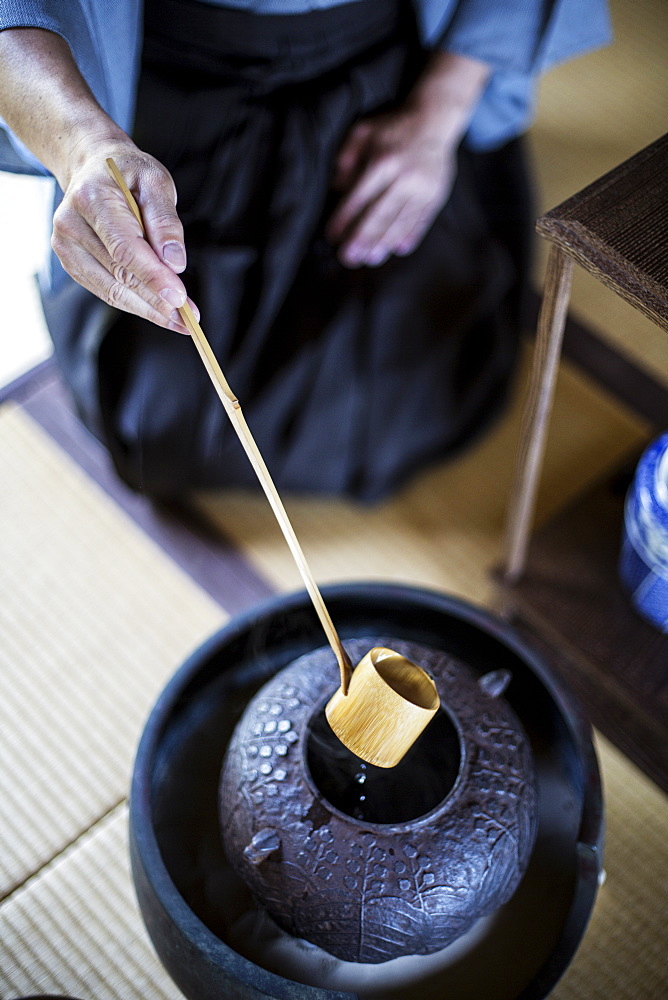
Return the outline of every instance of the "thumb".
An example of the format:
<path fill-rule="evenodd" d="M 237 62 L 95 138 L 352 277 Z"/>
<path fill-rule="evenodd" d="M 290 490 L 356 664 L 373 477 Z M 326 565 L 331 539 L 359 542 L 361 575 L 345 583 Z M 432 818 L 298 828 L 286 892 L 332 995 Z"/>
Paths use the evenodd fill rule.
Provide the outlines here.
<path fill-rule="evenodd" d="M 157 256 L 177 273 L 181 273 L 186 268 L 186 254 L 183 227 L 176 211 L 177 196 L 174 182 L 166 168 L 152 171 L 139 185 L 139 199 L 147 239 Z"/>

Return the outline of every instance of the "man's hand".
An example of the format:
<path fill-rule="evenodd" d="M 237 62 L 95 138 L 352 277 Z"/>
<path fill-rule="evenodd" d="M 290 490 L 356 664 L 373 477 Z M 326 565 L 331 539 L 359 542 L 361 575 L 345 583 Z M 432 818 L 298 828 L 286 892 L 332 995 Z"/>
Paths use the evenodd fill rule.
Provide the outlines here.
<path fill-rule="evenodd" d="M 456 150 L 489 73 L 488 67 L 474 60 L 446 53 L 435 53 L 405 102 L 394 111 L 358 122 L 350 131 L 339 153 L 333 185 L 344 193 L 329 222 L 327 235 L 339 248 L 339 258 L 348 266 L 379 266 L 391 255 L 407 255 L 415 249 L 448 199 L 456 175 Z"/>
<path fill-rule="evenodd" d="M 342 262 L 351 267 L 362 265 L 378 266 L 392 254 L 410 254 L 420 242 L 447 199 L 455 176 L 455 150 L 427 128 L 418 115 L 404 110 L 361 121 L 352 128 L 339 154 L 334 186 L 345 193 L 329 223 L 328 234 L 332 242 L 340 243 L 339 255 Z"/>
<path fill-rule="evenodd" d="M 101 146 L 97 142 L 78 168 L 74 170 L 54 219 L 52 246 L 66 271 L 79 283 L 112 306 L 142 317 L 160 326 L 183 333 L 188 333 L 176 310 L 186 302 L 186 290 L 177 274 L 184 270 L 186 263 L 182 226 L 176 212 L 176 191 L 170 174 L 157 160 L 141 151 L 128 140 L 125 144 Z M 107 170 L 104 159 L 111 155 L 140 206 L 146 234 L 145 238 L 121 191 Z M 193 302 L 188 300 L 197 318 L 199 314 Z"/>

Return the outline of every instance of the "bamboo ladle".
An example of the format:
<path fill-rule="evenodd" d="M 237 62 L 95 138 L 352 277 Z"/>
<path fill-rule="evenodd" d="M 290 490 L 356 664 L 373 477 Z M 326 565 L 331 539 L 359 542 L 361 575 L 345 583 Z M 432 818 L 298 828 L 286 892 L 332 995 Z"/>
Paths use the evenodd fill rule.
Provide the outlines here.
<path fill-rule="evenodd" d="M 362 759 L 382 767 L 393 767 L 400 761 L 439 708 L 440 700 L 433 680 L 424 670 L 401 655 L 384 647 L 375 647 L 364 656 L 354 671 L 349 657 L 338 635 L 271 477 L 244 417 L 238 400 L 232 391 L 203 332 L 187 302 L 178 311 L 193 340 L 210 378 L 266 495 L 293 556 L 308 593 L 339 665 L 341 683 L 325 709 L 330 726 L 344 745 Z M 145 235 L 140 209 L 113 159 L 106 158 L 107 169 L 119 187 Z"/>

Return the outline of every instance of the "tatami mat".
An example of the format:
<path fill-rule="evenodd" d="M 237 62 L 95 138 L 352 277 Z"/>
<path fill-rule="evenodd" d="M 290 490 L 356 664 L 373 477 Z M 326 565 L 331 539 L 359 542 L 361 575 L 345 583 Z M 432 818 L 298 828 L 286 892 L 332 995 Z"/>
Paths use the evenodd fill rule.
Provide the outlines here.
<path fill-rule="evenodd" d="M 5 405 L 0 412 L 0 789 L 0 898 L 10 892 L 125 796 L 134 752 L 144 717 L 162 684 L 193 647 L 223 622 L 224 612 L 170 561 L 152 541 L 19 409 Z"/>
<path fill-rule="evenodd" d="M 39 877 L 28 884 L 0 907 L 0 997 L 4 1000 L 17 996 L 42 993 L 61 994 L 86 1000 L 176 1000 L 182 995 L 162 969 L 144 929 L 136 904 L 129 871 L 127 840 L 127 809 L 123 804 L 101 822 L 72 849 L 52 863 Z"/>
<path fill-rule="evenodd" d="M 599 737 L 598 744 L 604 783 L 606 811 L 605 883 L 600 891 L 591 921 L 582 944 L 565 976 L 552 995 L 553 1000 L 664 1000 L 668 995 L 668 953 L 666 947 L 666 916 L 668 912 L 668 799 L 652 782 L 609 743 Z"/>
<path fill-rule="evenodd" d="M 449 591 L 480 604 L 490 604 L 496 593 L 489 571 L 500 559 L 508 491 L 519 430 L 523 394 L 517 391 L 513 406 L 495 428 L 467 452 L 422 474 L 395 498 L 371 508 L 337 499 L 286 497 L 286 507 L 312 570 L 319 582 L 374 579 L 405 582 Z M 613 467 L 649 433 L 645 424 L 564 362 L 560 376 L 538 503 L 538 519 L 553 514 L 569 499 Z M 200 496 L 199 502 L 209 518 L 219 524 L 251 562 L 279 590 L 302 589 L 299 574 L 264 496 L 235 491 Z"/>
<path fill-rule="evenodd" d="M 162 969 L 154 955 L 138 915 L 128 869 L 125 807 L 119 807 L 76 845 L 0 906 L 0 996 L 3 1000 L 38 992 L 62 993 L 85 1000 L 172 1000 L 180 995 Z M 668 859 L 668 805 L 664 796 L 608 743 L 599 742 L 608 802 L 607 880 L 599 895 L 593 918 L 577 955 L 553 994 L 555 1000 L 658 1000 L 668 995 L 668 973 L 663 932 L 668 895 L 665 876 Z"/>

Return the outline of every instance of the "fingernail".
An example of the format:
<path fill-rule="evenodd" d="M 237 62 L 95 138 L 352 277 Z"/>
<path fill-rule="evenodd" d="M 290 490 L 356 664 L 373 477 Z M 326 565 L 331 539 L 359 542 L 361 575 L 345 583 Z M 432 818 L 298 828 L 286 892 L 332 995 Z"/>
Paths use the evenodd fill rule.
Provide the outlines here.
<path fill-rule="evenodd" d="M 174 311 L 171 315 L 168 325 L 169 329 L 173 330 L 180 333 L 189 333 L 188 329 L 178 311 Z"/>
<path fill-rule="evenodd" d="M 361 247 L 355 246 L 350 246 L 342 252 L 341 256 L 344 263 L 349 266 L 356 267 L 363 263 L 365 259 L 365 252 Z"/>
<path fill-rule="evenodd" d="M 182 335 L 188 335 L 189 331 L 180 323 L 173 322 L 169 322 L 167 328 Z"/>
<path fill-rule="evenodd" d="M 164 245 L 163 250 L 163 261 L 172 267 L 176 270 L 181 271 L 186 267 L 186 256 L 184 247 L 175 240 Z"/>
<path fill-rule="evenodd" d="M 169 288 L 165 288 L 160 293 L 161 297 L 170 305 L 179 308 L 183 306 L 186 300 L 186 296 L 185 293 Z"/>
<path fill-rule="evenodd" d="M 388 254 L 386 250 L 382 248 L 377 248 L 369 252 L 366 259 L 366 264 L 370 266 L 377 266 L 384 262 L 387 258 Z"/>

